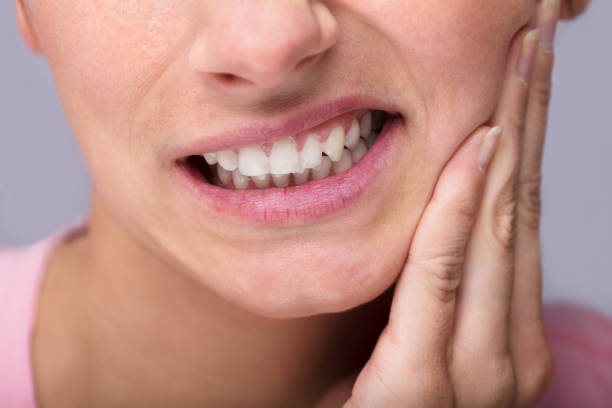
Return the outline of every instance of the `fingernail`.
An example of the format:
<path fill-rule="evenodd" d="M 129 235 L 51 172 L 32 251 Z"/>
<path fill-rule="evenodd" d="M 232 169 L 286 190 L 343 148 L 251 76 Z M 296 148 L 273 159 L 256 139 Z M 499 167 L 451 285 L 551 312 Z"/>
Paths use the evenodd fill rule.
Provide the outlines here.
<path fill-rule="evenodd" d="M 528 32 L 525 36 L 523 40 L 522 48 L 517 67 L 519 77 L 523 82 L 528 83 L 532 72 L 534 58 L 536 53 L 542 30 L 539 27 Z"/>
<path fill-rule="evenodd" d="M 484 139 L 481 146 L 478 157 L 478 168 L 485 173 L 493 157 L 497 147 L 500 136 L 503 131 L 503 126 L 496 126 L 491 129 L 487 134 Z"/>
<path fill-rule="evenodd" d="M 542 51 L 552 51 L 553 47 L 557 24 L 560 15 L 561 5 L 561 0 L 543 0 L 538 17 L 538 26 L 541 28 L 542 32 L 539 46 Z"/>

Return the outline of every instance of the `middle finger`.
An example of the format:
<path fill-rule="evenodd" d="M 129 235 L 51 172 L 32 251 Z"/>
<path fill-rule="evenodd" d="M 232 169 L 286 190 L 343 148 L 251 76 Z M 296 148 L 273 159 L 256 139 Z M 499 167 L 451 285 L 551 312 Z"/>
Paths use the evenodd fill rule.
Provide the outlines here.
<path fill-rule="evenodd" d="M 509 363 L 509 347 L 508 336 L 510 301 L 512 293 L 517 185 L 520 161 L 520 148 L 522 140 L 528 92 L 527 82 L 530 75 L 532 62 L 539 40 L 539 30 L 524 30 L 515 38 L 508 60 L 501 97 L 491 123 L 502 125 L 504 130 L 496 157 L 491 164 L 480 211 L 471 235 L 468 247 L 463 282 L 459 292 L 458 306 L 459 310 L 456 322 L 454 346 L 471 356 L 488 356 L 480 359 L 483 364 L 499 365 L 500 361 Z M 485 371 L 491 367 L 482 367 Z"/>

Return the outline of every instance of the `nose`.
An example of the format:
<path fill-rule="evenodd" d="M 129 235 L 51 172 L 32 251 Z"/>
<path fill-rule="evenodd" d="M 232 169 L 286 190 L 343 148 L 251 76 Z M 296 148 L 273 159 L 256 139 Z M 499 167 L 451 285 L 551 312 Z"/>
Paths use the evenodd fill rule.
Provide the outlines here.
<path fill-rule="evenodd" d="M 190 66 L 217 88 L 228 90 L 239 88 L 252 90 L 276 87 L 295 76 L 296 72 L 313 63 L 337 42 L 339 30 L 337 20 L 328 7 L 320 1 L 306 0 L 222 0 L 224 1 L 205 2 L 207 9 L 191 48 L 189 56 Z"/>

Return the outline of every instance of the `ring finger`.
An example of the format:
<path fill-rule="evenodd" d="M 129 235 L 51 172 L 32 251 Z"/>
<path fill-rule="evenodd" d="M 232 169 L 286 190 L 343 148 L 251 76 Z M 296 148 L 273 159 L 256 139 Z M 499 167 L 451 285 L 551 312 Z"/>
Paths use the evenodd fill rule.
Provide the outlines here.
<path fill-rule="evenodd" d="M 463 282 L 459 292 L 458 311 L 453 342 L 457 358 L 457 366 L 462 367 L 461 358 L 484 365 L 474 370 L 472 362 L 472 378 L 475 371 L 480 378 L 485 373 L 508 376 L 506 383 L 499 386 L 512 386 L 512 364 L 509 348 L 509 314 L 512 291 L 514 265 L 515 219 L 520 155 L 528 94 L 528 82 L 531 70 L 531 62 L 536 51 L 540 30 L 523 30 L 512 45 L 500 100 L 491 123 L 502 125 L 504 129 L 495 158 L 491 164 L 480 211 L 473 230 L 468 247 Z"/>

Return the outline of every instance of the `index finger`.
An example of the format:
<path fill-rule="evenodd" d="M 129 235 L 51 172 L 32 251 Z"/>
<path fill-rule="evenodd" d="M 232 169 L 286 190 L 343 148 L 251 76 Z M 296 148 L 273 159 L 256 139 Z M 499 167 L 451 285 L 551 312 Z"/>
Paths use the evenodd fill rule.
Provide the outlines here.
<path fill-rule="evenodd" d="M 447 352 L 453 323 L 456 291 L 460 281 L 466 247 L 481 199 L 487 165 L 494 151 L 502 129 L 483 127 L 472 134 L 450 160 L 439 179 L 431 199 L 421 218 L 410 249 L 407 262 L 396 286 L 388 324 L 381 335 L 370 359 L 357 379 L 351 399 L 347 405 L 366 406 L 422 406 L 444 397 L 445 393 L 451 392 L 447 369 Z M 409 374 L 411 381 L 405 381 Z"/>
<path fill-rule="evenodd" d="M 397 285 L 391 309 L 388 329 L 399 342 L 410 345 L 410 352 L 416 352 L 412 359 L 433 358 L 445 355 L 453 323 L 456 292 L 462 277 L 466 249 L 482 197 L 485 178 L 485 172 L 479 169 L 478 158 L 481 146 L 491 151 L 495 146 L 501 133 L 501 127 L 490 128 L 484 127 L 475 132 L 455 155 L 447 165 L 439 179 L 432 197 L 420 221 L 412 243 L 406 265 Z"/>

